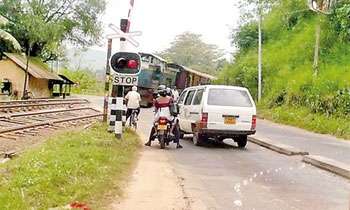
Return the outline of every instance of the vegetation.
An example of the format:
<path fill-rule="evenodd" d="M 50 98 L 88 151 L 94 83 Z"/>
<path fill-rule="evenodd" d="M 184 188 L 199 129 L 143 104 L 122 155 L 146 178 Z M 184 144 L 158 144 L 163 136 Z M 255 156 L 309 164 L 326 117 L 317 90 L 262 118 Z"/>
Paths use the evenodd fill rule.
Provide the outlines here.
<path fill-rule="evenodd" d="M 269 5 L 265 11 L 263 23 L 264 38 L 263 55 L 263 99 L 260 103 L 260 107 L 264 114 L 275 120 L 294 124 L 320 132 L 328 132 L 322 127 L 329 125 L 329 133 L 341 136 L 348 137 L 350 132 L 350 123 L 341 124 L 350 120 L 350 42 L 350 4 L 346 1 L 339 1 L 331 15 L 321 15 L 309 10 L 305 0 L 278 0 Z M 235 56 L 235 63 L 225 66 L 219 77 L 219 83 L 247 86 L 255 97 L 257 97 L 257 28 L 256 17 L 240 25 L 233 36 L 234 43 L 240 50 Z M 317 24 L 321 24 L 320 60 L 318 76 L 313 74 L 313 67 L 315 36 L 315 32 Z M 325 123 L 326 118 L 335 125 Z M 296 118 L 296 115 L 304 115 L 305 118 Z M 324 125 L 320 126 L 321 121 Z"/>
<path fill-rule="evenodd" d="M 96 76 L 96 72 L 87 69 L 81 70 L 73 70 L 63 69 L 61 73 L 69 78 L 77 84 L 72 88 L 72 92 L 77 94 L 94 95 L 104 95 L 104 81 L 99 81 Z"/>
<path fill-rule="evenodd" d="M 104 12 L 106 3 L 105 0 L 71 0 L 67 1 L 51 0 L 4 0 L 0 2 L 0 14 L 8 19 L 9 23 L 3 27 L 16 38 L 24 49 L 27 55 L 35 56 L 40 56 L 44 61 L 55 60 L 62 52 L 62 43 L 66 41 L 76 45 L 84 46 L 89 46 L 95 44 L 101 36 L 102 26 L 98 18 Z M 4 51 L 10 51 L 8 48 Z"/>
<path fill-rule="evenodd" d="M 0 166 L 0 209 L 22 210 L 23 209 L 45 209 L 56 207 L 64 206 L 76 201 L 84 202 L 90 207 L 94 209 L 100 209 L 104 204 L 103 200 L 105 194 L 112 189 L 116 190 L 119 195 L 121 192 L 121 182 L 128 173 L 132 163 L 136 156 L 136 152 L 139 145 L 139 139 L 133 132 L 125 132 L 125 139 L 121 141 L 116 141 L 114 135 L 106 132 L 106 127 L 102 125 L 97 125 L 88 130 L 68 132 L 49 138 L 45 144 L 37 148 L 27 151 L 23 155 L 7 164 Z"/>
<path fill-rule="evenodd" d="M 9 48 L 11 47 L 15 49 L 16 50 L 20 51 L 21 49 L 21 47 L 17 40 L 9 33 L 4 30 L 0 28 L 0 53 L 5 50 L 5 47 L 2 47 L 7 45 L 5 44 L 10 44 Z M 8 24 L 8 20 L 4 17 L 0 15 L 0 27 L 5 25 Z M 0 55 L 1 57 L 1 53 Z"/>
<path fill-rule="evenodd" d="M 215 74 L 218 69 L 222 66 L 225 60 L 223 57 L 223 51 L 221 50 L 215 45 L 204 43 L 201 39 L 201 35 L 188 32 L 186 32 L 177 36 L 176 36 L 175 40 L 171 43 L 171 47 L 160 53 L 160 55 L 170 61 L 201 71 L 209 73 Z"/>

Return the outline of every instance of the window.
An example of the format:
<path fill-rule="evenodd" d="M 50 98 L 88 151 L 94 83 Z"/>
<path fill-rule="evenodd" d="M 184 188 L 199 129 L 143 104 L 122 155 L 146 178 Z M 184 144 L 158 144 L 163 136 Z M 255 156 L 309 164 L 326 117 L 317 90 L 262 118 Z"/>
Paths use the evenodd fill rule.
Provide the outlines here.
<path fill-rule="evenodd" d="M 11 82 L 7 79 L 4 79 L 3 82 L 0 82 L 0 92 L 1 94 L 10 95 L 11 93 L 12 86 Z"/>
<path fill-rule="evenodd" d="M 227 89 L 210 89 L 208 99 L 208 105 L 228 106 L 243 107 L 251 107 L 253 106 L 251 102 L 250 98 L 247 92 L 248 91 L 243 90 Z"/>
<path fill-rule="evenodd" d="M 199 89 L 201 90 L 198 90 L 194 99 L 193 104 L 193 105 L 197 105 L 201 104 L 202 99 L 204 91 L 204 89 Z"/>
<path fill-rule="evenodd" d="M 185 105 L 190 105 L 192 101 L 195 91 L 196 90 L 190 90 L 192 91 L 188 91 L 190 92 L 188 93 L 185 101 Z"/>
<path fill-rule="evenodd" d="M 182 104 L 184 100 L 187 93 L 187 91 L 184 91 L 179 98 L 178 103 L 178 104 Z"/>

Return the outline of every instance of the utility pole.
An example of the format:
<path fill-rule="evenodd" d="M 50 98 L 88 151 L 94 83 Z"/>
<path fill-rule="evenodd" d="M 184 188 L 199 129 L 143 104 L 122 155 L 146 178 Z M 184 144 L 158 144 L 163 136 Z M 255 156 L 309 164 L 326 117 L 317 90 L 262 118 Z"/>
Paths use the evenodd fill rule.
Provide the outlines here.
<path fill-rule="evenodd" d="M 329 15 L 333 13 L 333 9 L 336 5 L 337 4 L 337 0 L 324 0 L 320 1 L 316 0 L 308 0 L 308 5 L 310 9 L 316 13 L 318 17 L 318 21 L 316 26 L 315 35 L 315 39 L 314 58 L 313 67 L 314 73 L 314 77 L 318 76 L 319 70 L 319 60 L 320 48 L 321 28 L 321 22 L 322 18 L 320 14 Z"/>
<path fill-rule="evenodd" d="M 261 0 L 259 0 L 258 4 L 258 31 L 259 35 L 258 46 L 258 101 L 260 102 L 262 95 L 262 15 Z"/>
<path fill-rule="evenodd" d="M 112 39 L 108 39 L 107 54 L 106 70 L 105 83 L 105 92 L 104 101 L 103 118 L 103 122 L 107 122 L 108 110 L 109 93 L 110 81 L 110 65 L 109 63 L 111 55 L 112 47 Z"/>
<path fill-rule="evenodd" d="M 314 56 L 314 60 L 313 64 L 314 74 L 315 78 L 318 74 L 319 68 L 319 53 L 320 45 L 321 27 L 321 19 L 319 16 L 318 24 L 317 22 L 315 33 L 315 41 Z"/>
<path fill-rule="evenodd" d="M 25 76 L 23 91 L 22 100 L 24 100 L 28 99 L 27 87 L 28 85 L 28 75 L 29 63 L 30 55 L 31 47 L 31 43 L 29 43 L 29 46 L 27 50 L 26 59 L 27 59 L 26 61 Z"/>

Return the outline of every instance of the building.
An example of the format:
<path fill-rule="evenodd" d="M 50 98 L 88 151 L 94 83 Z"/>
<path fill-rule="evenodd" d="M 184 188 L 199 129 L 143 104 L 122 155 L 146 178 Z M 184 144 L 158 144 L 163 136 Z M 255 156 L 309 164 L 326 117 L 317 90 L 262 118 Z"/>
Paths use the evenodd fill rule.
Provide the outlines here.
<path fill-rule="evenodd" d="M 26 62 L 26 58 L 22 55 L 10 53 L 4 53 L 4 55 L 0 61 L 0 96 L 11 96 L 15 99 L 20 99 L 23 95 L 25 76 Z M 27 91 L 29 92 L 29 96 L 33 98 L 49 98 L 53 96 L 53 90 L 55 85 L 59 85 L 65 82 L 60 76 L 50 71 L 47 65 L 35 58 L 31 58 L 28 67 L 28 72 Z"/>

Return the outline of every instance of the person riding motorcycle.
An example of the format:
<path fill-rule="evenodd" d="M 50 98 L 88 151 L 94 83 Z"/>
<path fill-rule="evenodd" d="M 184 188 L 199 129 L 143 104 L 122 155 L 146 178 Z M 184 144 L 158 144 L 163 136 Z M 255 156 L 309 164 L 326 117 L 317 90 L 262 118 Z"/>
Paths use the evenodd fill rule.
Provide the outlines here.
<path fill-rule="evenodd" d="M 175 117 L 171 115 L 170 110 L 171 105 L 174 103 L 173 98 L 168 95 L 169 93 L 164 85 L 160 85 L 157 92 L 158 92 L 158 97 L 154 100 L 155 114 L 155 118 L 154 122 L 158 121 L 160 117 L 164 117 L 168 119 L 169 122 L 171 122 L 171 130 L 170 135 L 174 135 L 174 143 L 177 143 L 177 148 L 182 148 L 179 141 L 180 134 L 176 131 L 178 130 L 173 128 L 174 124 Z M 155 139 L 156 128 L 153 124 L 149 138 L 148 142 L 144 145 L 149 146 L 151 146 L 151 142 Z"/>

